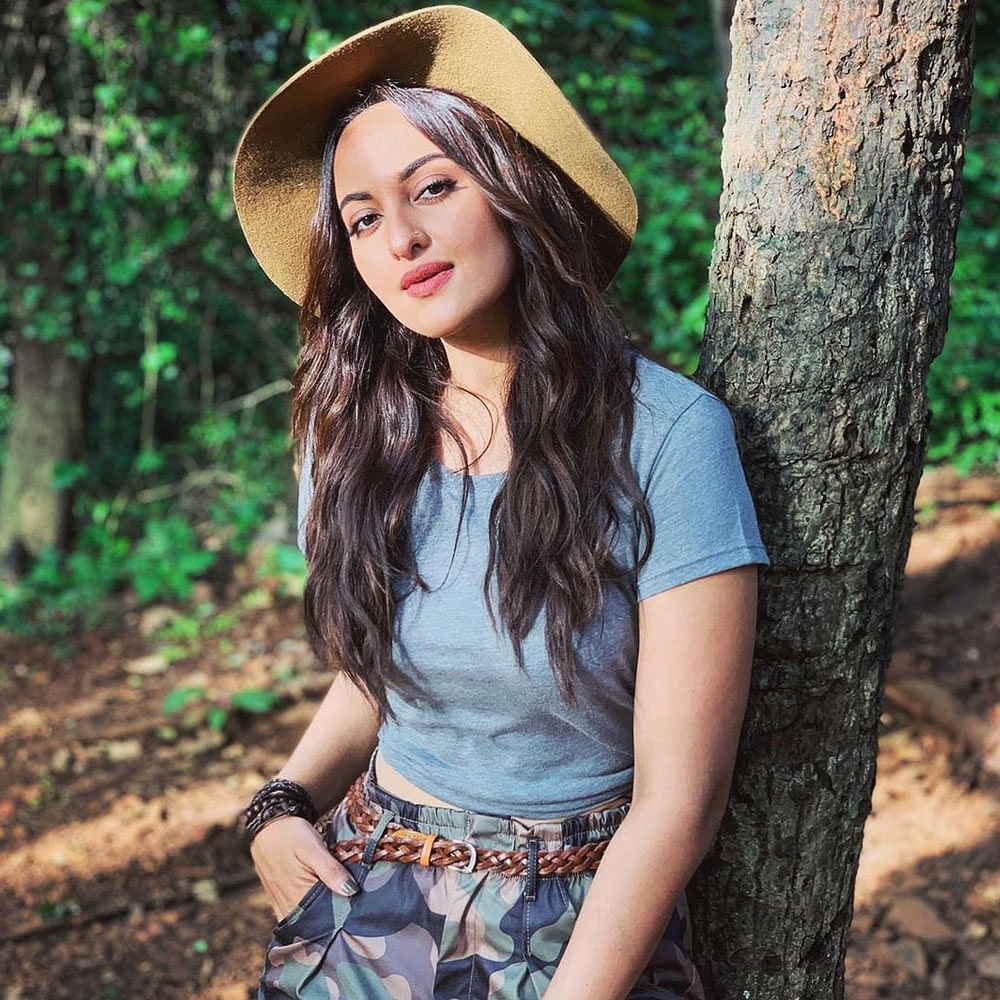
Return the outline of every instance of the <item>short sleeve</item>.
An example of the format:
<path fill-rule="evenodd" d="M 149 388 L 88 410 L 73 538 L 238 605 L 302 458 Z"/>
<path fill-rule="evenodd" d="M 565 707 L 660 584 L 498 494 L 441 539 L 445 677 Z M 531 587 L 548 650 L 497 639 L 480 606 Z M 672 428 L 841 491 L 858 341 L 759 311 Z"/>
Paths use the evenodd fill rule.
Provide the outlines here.
<path fill-rule="evenodd" d="M 756 514 L 740 458 L 733 419 L 725 403 L 706 391 L 682 411 L 670 428 L 649 469 L 645 494 L 656 531 L 649 558 L 637 575 L 637 599 L 641 601 L 654 594 L 703 576 L 748 563 L 771 564 L 761 539 Z M 645 531 L 640 532 L 638 555 L 645 550 Z"/>
<path fill-rule="evenodd" d="M 305 540 L 305 520 L 312 494 L 312 477 L 313 427 L 311 419 L 307 431 L 306 446 L 299 477 L 297 511 L 297 545 L 305 556 L 306 551 Z"/>

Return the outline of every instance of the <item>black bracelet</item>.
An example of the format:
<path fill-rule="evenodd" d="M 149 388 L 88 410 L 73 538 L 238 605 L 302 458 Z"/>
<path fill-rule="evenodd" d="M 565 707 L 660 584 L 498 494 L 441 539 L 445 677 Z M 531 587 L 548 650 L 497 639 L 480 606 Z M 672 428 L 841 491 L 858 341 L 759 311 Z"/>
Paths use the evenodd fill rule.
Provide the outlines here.
<path fill-rule="evenodd" d="M 295 816 L 304 818 L 311 823 L 315 823 L 318 817 L 318 812 L 308 790 L 296 782 L 282 778 L 272 778 L 253 797 L 243 814 L 245 830 L 251 841 L 267 823 L 283 816 Z"/>

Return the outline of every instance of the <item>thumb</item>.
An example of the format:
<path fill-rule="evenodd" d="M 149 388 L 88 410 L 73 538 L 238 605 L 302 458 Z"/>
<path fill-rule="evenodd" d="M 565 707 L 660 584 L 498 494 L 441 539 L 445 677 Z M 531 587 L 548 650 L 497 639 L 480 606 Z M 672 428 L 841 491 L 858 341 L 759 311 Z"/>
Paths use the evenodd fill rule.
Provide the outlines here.
<path fill-rule="evenodd" d="M 309 863 L 318 877 L 335 893 L 346 896 L 351 896 L 360 891 L 360 887 L 348 870 L 329 853 L 325 850 L 319 850 L 315 857 L 310 856 Z"/>

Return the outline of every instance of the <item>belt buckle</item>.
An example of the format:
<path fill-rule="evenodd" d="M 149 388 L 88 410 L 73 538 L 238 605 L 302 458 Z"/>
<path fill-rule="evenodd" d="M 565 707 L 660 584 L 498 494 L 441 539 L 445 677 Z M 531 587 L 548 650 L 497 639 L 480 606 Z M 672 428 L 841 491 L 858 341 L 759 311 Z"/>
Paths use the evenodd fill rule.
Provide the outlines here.
<path fill-rule="evenodd" d="M 458 864 L 451 866 L 464 873 L 470 873 L 474 871 L 478 858 L 477 849 L 473 844 L 464 840 L 458 841 L 468 847 L 470 854 L 468 861 L 460 865 Z"/>

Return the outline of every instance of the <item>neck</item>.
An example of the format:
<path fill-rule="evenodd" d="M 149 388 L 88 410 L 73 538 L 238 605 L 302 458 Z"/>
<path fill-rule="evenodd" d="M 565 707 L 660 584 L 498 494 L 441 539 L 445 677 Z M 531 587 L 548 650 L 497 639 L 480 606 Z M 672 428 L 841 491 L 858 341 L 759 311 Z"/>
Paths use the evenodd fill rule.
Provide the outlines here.
<path fill-rule="evenodd" d="M 505 352 L 501 357 L 483 355 L 460 351 L 449 351 L 449 360 L 451 372 L 446 391 L 451 401 L 472 400 L 470 395 L 481 397 L 499 409 L 503 408 L 510 368 Z"/>

